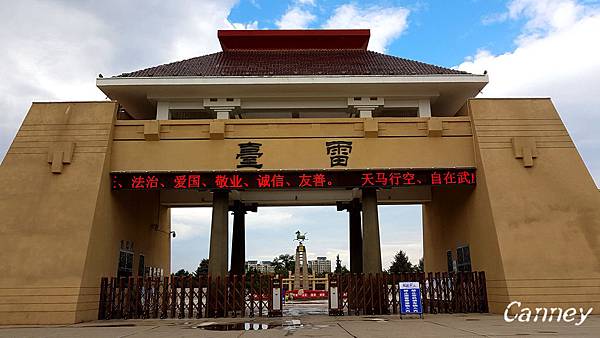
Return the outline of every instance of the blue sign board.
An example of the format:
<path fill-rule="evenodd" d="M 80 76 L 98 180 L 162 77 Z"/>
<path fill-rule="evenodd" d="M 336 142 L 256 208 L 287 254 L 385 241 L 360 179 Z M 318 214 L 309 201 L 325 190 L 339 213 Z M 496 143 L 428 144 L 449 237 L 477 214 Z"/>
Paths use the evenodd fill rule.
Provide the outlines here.
<path fill-rule="evenodd" d="M 422 308 L 422 303 L 419 282 L 400 282 L 399 285 L 399 296 L 401 309 L 400 310 L 400 314 L 418 314 L 422 316 L 423 311 Z"/>

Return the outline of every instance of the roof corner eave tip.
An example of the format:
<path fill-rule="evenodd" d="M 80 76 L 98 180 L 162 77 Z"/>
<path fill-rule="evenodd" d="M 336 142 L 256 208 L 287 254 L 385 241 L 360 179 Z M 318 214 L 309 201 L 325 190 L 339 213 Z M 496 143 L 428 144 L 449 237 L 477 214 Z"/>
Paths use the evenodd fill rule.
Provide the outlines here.
<path fill-rule="evenodd" d="M 105 80 L 108 80 L 112 78 L 96 78 L 95 81 L 96 87 L 100 88 L 106 85 L 111 83 Z"/>

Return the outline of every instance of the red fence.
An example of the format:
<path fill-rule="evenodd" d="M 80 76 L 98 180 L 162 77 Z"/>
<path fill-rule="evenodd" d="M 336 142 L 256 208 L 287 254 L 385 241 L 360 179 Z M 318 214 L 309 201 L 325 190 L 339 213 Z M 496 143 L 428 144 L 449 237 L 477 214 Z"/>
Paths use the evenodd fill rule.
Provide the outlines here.
<path fill-rule="evenodd" d="M 443 273 L 355 274 L 331 275 L 329 283 L 331 295 L 331 287 L 337 287 L 337 302 L 330 301 L 329 315 L 366 315 L 395 314 L 399 313 L 400 307 L 398 284 L 402 282 L 420 282 L 423 313 L 475 313 L 484 313 L 488 312 L 485 272 L 458 272 L 456 273 Z"/>
<path fill-rule="evenodd" d="M 270 276 L 250 275 L 211 278 L 210 276 L 186 277 L 144 278 L 101 278 L 101 285 L 98 319 L 106 319 L 187 318 L 265 316 L 281 316 L 281 299 L 278 304 L 273 302 L 273 290 L 281 287 L 281 279 Z"/>
<path fill-rule="evenodd" d="M 303 290 L 301 293 L 300 290 L 287 290 L 286 293 L 287 298 L 294 300 L 328 300 L 328 290 Z"/>

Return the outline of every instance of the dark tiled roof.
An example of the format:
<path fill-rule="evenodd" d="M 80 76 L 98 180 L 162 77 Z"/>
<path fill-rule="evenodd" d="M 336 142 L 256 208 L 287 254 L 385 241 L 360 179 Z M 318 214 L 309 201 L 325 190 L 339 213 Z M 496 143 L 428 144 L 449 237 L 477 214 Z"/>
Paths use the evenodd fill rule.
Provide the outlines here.
<path fill-rule="evenodd" d="M 189 76 L 280 76 L 307 75 L 438 75 L 469 74 L 464 72 L 370 51 L 358 50 L 279 50 L 238 50 L 215 53 L 119 75 L 119 77 L 166 77 Z"/>

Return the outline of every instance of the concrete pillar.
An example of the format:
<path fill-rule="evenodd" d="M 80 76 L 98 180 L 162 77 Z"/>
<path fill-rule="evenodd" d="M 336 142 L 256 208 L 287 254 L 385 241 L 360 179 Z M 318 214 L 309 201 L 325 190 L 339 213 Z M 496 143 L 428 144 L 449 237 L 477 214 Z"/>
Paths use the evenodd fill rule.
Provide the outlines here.
<path fill-rule="evenodd" d="M 227 274 L 228 260 L 228 191 L 213 191 L 213 204 L 210 239 L 209 260 L 209 274 L 214 277 L 220 276 L 223 277 Z"/>
<path fill-rule="evenodd" d="M 360 203 L 356 200 L 354 200 L 348 209 L 349 219 L 349 240 L 350 262 L 350 272 L 355 273 L 361 273 L 363 270 L 363 237 L 362 232 Z"/>
<path fill-rule="evenodd" d="M 363 189 L 362 194 L 362 209 L 363 231 L 363 273 L 378 273 L 382 272 L 381 253 L 377 203 L 377 189 Z"/>
<path fill-rule="evenodd" d="M 359 117 L 362 118 L 372 118 L 372 115 L 373 109 L 362 109 L 360 110 L 359 111 Z"/>
<path fill-rule="evenodd" d="M 216 113 L 216 118 L 219 119 L 229 119 L 229 116 L 230 114 L 233 109 L 233 107 L 224 107 L 221 109 L 214 109 Z"/>
<path fill-rule="evenodd" d="M 231 273 L 235 275 L 240 275 L 244 273 L 245 255 L 245 216 L 246 212 L 244 208 L 243 208 L 238 201 L 234 207 L 233 214 L 234 215 L 233 222 L 232 247 L 231 268 Z"/>
<path fill-rule="evenodd" d="M 157 109 L 156 120 L 169 120 L 169 112 L 170 106 L 169 102 L 162 101 L 158 101 L 160 102 L 157 102 Z"/>

